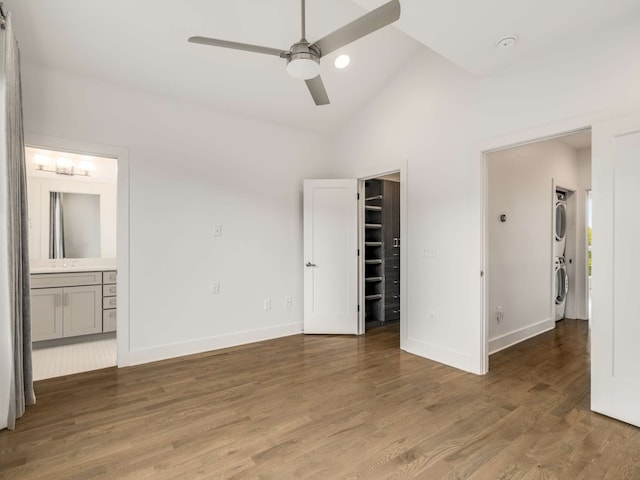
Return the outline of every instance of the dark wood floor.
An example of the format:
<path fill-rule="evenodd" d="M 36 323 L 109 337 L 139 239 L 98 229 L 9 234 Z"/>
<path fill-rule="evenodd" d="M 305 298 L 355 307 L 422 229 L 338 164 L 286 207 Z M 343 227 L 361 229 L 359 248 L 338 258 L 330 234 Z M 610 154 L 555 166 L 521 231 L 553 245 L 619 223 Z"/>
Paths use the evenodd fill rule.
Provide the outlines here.
<path fill-rule="evenodd" d="M 232 349 L 124 369 L 110 369 L 37 382 L 38 401 L 17 424 L 16 432 L 0 431 L 0 479 L 279 479 L 524 479 L 640 479 L 640 430 L 590 412 L 587 336 L 586 323 L 563 320 L 556 329 L 491 357 L 491 373 L 481 378 L 399 351 L 397 324 L 373 330 L 364 337 L 336 336 L 295 336 Z"/>

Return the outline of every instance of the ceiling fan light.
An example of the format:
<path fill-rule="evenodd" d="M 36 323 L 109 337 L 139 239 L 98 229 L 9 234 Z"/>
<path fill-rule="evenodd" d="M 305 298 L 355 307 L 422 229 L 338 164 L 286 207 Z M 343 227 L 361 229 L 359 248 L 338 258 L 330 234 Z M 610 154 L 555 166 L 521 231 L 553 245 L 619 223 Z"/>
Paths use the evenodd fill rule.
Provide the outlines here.
<path fill-rule="evenodd" d="M 287 72 L 294 78 L 306 80 L 314 78 L 320 74 L 320 66 L 319 61 L 309 55 L 307 59 L 305 56 L 296 57 L 298 56 L 292 56 L 287 65 Z"/>

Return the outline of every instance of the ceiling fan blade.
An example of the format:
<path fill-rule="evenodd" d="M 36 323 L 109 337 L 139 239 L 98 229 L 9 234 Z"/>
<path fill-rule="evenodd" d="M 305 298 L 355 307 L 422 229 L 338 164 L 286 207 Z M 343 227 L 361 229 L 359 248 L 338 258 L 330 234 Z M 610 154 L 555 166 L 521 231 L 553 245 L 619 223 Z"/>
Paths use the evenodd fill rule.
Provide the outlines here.
<path fill-rule="evenodd" d="M 350 43 L 394 22 L 400 18 L 400 13 L 401 9 L 399 0 L 393 0 L 381 6 L 319 40 L 314 44 L 319 47 L 322 57 Z"/>
<path fill-rule="evenodd" d="M 320 75 L 319 75 L 311 79 L 305 80 L 305 82 L 311 94 L 316 105 L 326 105 L 330 103 L 326 90 L 322 81 Z"/>
<path fill-rule="evenodd" d="M 205 37 L 197 36 L 193 36 L 188 39 L 189 42 L 232 49 L 248 51 L 258 53 L 273 55 L 281 57 L 286 57 L 289 52 L 273 48 L 254 45 Z"/>

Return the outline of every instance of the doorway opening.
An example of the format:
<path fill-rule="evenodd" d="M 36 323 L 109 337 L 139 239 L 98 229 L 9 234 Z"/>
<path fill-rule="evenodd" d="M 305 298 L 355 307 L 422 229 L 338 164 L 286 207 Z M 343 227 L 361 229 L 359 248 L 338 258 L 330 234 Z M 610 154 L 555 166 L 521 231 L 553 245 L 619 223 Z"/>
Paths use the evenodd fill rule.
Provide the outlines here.
<path fill-rule="evenodd" d="M 359 187 L 361 201 L 360 226 L 360 306 L 360 333 L 365 333 L 375 328 L 399 325 L 401 316 L 401 233 L 400 229 L 401 203 L 401 195 L 400 170 L 387 174 L 361 179 Z"/>
<path fill-rule="evenodd" d="M 79 153 L 72 151 L 29 144 L 25 148 L 29 221 L 29 245 L 31 280 L 33 368 L 34 381 L 117 365 L 116 325 L 117 321 L 117 207 L 118 159 L 108 155 Z"/>
<path fill-rule="evenodd" d="M 485 209 L 484 216 L 485 244 L 484 261 L 486 274 L 484 300 L 486 369 L 490 355 L 554 328 L 563 319 L 589 320 L 588 274 L 589 248 L 587 196 L 591 188 L 591 129 L 585 129 L 497 150 L 485 152 Z"/>

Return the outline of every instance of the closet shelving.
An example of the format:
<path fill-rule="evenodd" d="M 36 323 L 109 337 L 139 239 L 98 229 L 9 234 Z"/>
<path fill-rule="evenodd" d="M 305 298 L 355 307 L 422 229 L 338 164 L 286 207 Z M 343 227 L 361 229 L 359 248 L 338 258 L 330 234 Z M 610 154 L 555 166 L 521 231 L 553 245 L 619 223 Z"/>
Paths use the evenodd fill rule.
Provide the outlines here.
<path fill-rule="evenodd" d="M 366 324 L 372 326 L 399 319 L 400 311 L 400 279 L 399 270 L 400 262 L 399 207 L 399 183 L 387 180 L 373 179 L 365 182 L 364 228 L 364 240 L 365 252 L 364 257 L 365 319 Z"/>
<path fill-rule="evenodd" d="M 382 232 L 383 226 L 383 199 L 380 182 L 376 180 L 365 181 L 365 220 L 364 228 L 365 244 L 365 273 L 364 277 L 365 283 L 365 319 L 367 323 L 384 321 L 384 263 L 383 236 Z"/>

